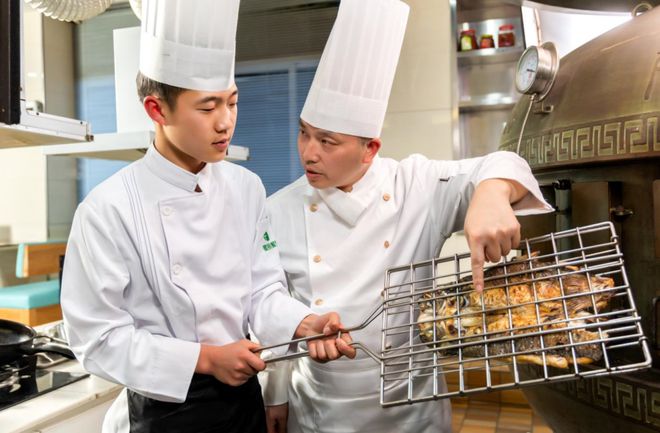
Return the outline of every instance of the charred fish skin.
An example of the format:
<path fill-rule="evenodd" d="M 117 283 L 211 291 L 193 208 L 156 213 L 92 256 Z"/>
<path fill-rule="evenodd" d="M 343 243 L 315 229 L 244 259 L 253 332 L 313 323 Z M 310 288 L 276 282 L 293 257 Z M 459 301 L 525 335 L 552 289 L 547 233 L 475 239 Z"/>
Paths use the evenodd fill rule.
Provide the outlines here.
<path fill-rule="evenodd" d="M 582 274 L 579 268 L 568 266 L 552 269 L 553 264 L 534 261 L 533 268 L 548 268 L 505 278 L 497 278 L 487 281 L 483 293 L 469 291 L 456 294 L 456 289 L 440 288 L 434 293 L 426 292 L 418 303 L 420 310 L 418 325 L 421 340 L 431 347 L 439 349 L 443 355 L 456 355 L 460 350 L 465 357 L 497 357 L 505 361 L 514 354 L 519 362 L 542 364 L 544 357 L 547 364 L 559 368 L 566 368 L 573 363 L 586 364 L 599 361 L 604 354 L 600 342 L 586 343 L 599 340 L 603 335 L 583 329 L 560 330 L 568 325 L 573 328 L 586 325 L 586 321 L 592 321 L 593 313 L 602 312 L 609 304 L 611 293 L 608 289 L 615 285 L 611 278 Z M 508 265 L 492 268 L 485 272 L 485 278 L 503 276 L 524 271 L 530 267 L 525 256 Z M 540 335 L 525 336 L 534 332 Z M 494 339 L 503 341 L 487 342 Z"/>
<path fill-rule="evenodd" d="M 436 328 L 436 337 L 439 343 L 432 346 L 439 349 L 443 355 L 459 355 L 459 347 L 451 346 L 460 346 L 463 355 L 467 357 L 481 358 L 486 356 L 502 358 L 502 361 L 506 361 L 508 356 L 516 354 L 533 355 L 533 352 L 544 353 L 567 358 L 567 362 L 572 362 L 573 353 L 570 347 L 571 341 L 567 331 L 546 334 L 542 336 L 527 337 L 523 336 L 517 337 L 512 335 L 509 341 L 501 342 L 488 342 L 482 337 L 471 336 L 461 338 L 460 345 L 457 336 L 451 340 L 444 328 Z M 599 343 L 584 343 L 588 341 L 598 340 L 599 336 L 597 332 L 592 332 L 582 329 L 570 331 L 572 337 L 575 356 L 581 364 L 599 361 L 602 357 L 602 349 Z M 429 343 L 434 343 L 432 326 L 427 325 L 420 334 L 422 341 Z M 500 337 L 508 337 L 504 335 Z"/>
<path fill-rule="evenodd" d="M 470 357 L 503 357 L 502 360 L 507 360 L 506 358 L 515 354 L 532 355 L 544 353 L 548 354 L 572 359 L 573 355 L 570 347 L 558 347 L 570 345 L 570 341 L 567 333 L 561 333 L 564 335 L 547 335 L 543 337 L 543 348 L 541 344 L 541 337 L 523 337 L 515 339 L 513 345 L 509 342 L 488 343 L 465 347 L 462 351 L 463 355 Z M 593 362 L 599 361 L 602 357 L 602 350 L 599 344 L 583 344 L 574 346 L 575 350 L 575 356 L 578 360 L 578 363 L 586 363 L 579 358 L 586 358 Z M 591 340 L 596 339 L 598 334 L 587 337 Z M 452 354 L 458 354 L 458 349 L 454 349 Z M 574 341 L 578 340 L 574 333 Z M 585 332 L 589 331 L 579 330 Z"/>

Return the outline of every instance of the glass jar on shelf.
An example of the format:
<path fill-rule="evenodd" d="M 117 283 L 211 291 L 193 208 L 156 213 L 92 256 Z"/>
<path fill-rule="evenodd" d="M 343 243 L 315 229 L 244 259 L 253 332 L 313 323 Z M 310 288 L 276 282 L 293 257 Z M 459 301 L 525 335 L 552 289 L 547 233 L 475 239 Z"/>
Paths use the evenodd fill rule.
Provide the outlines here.
<path fill-rule="evenodd" d="M 516 41 L 515 40 L 514 26 L 511 24 L 504 24 L 499 27 L 498 38 L 498 48 L 507 47 L 511 47 L 515 46 Z"/>
<path fill-rule="evenodd" d="M 495 43 L 493 37 L 493 35 L 489 34 L 483 34 L 481 37 L 480 44 L 480 48 L 483 49 L 491 48 L 495 48 Z"/>
<path fill-rule="evenodd" d="M 463 29 L 460 34 L 459 45 L 460 51 L 468 51 L 478 49 L 476 38 L 476 34 L 474 29 Z"/>

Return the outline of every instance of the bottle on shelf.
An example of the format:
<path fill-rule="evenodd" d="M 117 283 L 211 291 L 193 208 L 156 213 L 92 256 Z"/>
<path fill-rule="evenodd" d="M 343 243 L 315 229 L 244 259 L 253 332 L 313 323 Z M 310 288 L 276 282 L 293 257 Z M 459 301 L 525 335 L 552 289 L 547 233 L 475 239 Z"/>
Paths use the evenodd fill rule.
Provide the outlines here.
<path fill-rule="evenodd" d="M 480 44 L 480 48 L 482 49 L 491 48 L 495 48 L 495 43 L 492 35 L 490 34 L 483 34 L 481 37 Z"/>
<path fill-rule="evenodd" d="M 514 26 L 511 24 L 506 24 L 499 26 L 498 39 L 498 48 L 507 47 L 511 47 L 515 46 L 515 39 Z"/>
<path fill-rule="evenodd" d="M 476 38 L 476 34 L 474 29 L 465 29 L 460 32 L 459 45 L 460 51 L 468 51 L 478 49 Z"/>

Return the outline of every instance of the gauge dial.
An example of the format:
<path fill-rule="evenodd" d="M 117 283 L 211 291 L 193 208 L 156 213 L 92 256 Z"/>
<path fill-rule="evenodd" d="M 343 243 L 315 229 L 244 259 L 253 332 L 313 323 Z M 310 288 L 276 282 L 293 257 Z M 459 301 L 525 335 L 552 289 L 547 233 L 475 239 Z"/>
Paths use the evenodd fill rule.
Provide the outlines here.
<path fill-rule="evenodd" d="M 524 52 L 519 61 L 516 77 L 516 88 L 522 93 L 526 93 L 532 86 L 536 80 L 539 63 L 538 51 L 536 47 L 532 46 Z"/>
<path fill-rule="evenodd" d="M 537 100 L 542 100 L 549 92 L 554 82 L 559 66 L 559 59 L 554 44 L 549 42 L 539 46 L 530 46 L 522 55 L 517 66 L 515 80 L 515 84 L 518 91 L 525 94 L 533 94 L 537 96 Z"/>

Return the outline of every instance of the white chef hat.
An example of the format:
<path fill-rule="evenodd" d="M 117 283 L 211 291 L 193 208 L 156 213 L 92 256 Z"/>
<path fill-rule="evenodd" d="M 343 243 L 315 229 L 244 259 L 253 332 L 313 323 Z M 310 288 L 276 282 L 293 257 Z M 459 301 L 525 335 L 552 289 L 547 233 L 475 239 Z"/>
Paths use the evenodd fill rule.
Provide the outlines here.
<path fill-rule="evenodd" d="M 139 70 L 144 75 L 158 82 L 186 89 L 205 91 L 222 91 L 232 86 L 234 82 L 234 74 L 236 33 L 240 0 L 144 0 L 142 4 L 142 15 Z"/>
<path fill-rule="evenodd" d="M 303 120 L 315 127 L 335 132 L 371 138 L 380 136 L 403 40 L 410 6 L 399 0 L 341 0 L 338 15 L 324 50 L 311 87 L 301 114 Z"/>

